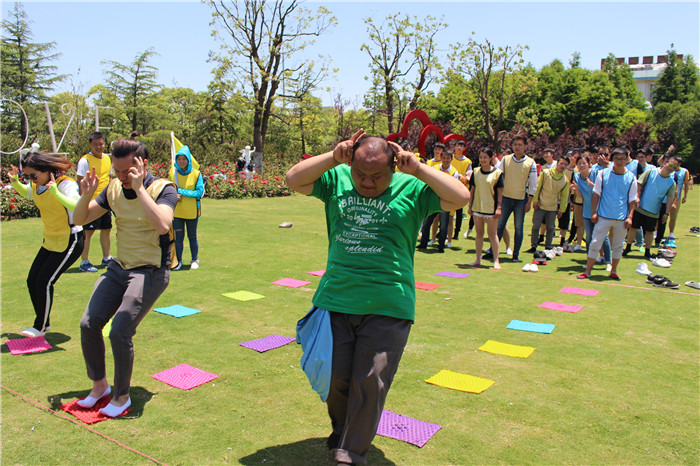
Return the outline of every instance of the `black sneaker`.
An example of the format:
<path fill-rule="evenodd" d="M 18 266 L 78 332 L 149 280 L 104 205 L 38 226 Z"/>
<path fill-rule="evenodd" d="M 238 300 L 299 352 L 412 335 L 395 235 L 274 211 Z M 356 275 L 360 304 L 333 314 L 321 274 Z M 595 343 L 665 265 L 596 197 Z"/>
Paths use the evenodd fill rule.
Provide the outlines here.
<path fill-rule="evenodd" d="M 654 280 L 654 285 L 655 287 L 659 287 L 671 289 L 678 289 L 680 284 L 676 283 L 675 283 L 668 279 L 664 277 L 660 277 L 660 279 L 656 280 Z"/>
<path fill-rule="evenodd" d="M 649 276 L 648 274 L 646 281 L 650 284 L 654 284 L 656 280 L 660 279 L 664 279 L 666 278 L 660 275 L 656 275 L 650 274 Z"/>
<path fill-rule="evenodd" d="M 488 251 L 482 255 L 482 259 L 486 259 L 489 260 L 494 258 L 493 253 L 492 251 Z"/>
<path fill-rule="evenodd" d="M 532 247 L 526 251 L 525 252 L 529 254 L 535 253 L 537 250 L 537 248 L 536 247 Z"/>

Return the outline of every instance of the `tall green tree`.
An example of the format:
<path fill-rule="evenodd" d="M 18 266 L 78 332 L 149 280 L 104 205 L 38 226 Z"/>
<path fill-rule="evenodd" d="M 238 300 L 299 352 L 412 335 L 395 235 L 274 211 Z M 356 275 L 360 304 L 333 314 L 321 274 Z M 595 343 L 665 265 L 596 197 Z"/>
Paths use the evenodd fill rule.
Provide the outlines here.
<path fill-rule="evenodd" d="M 381 24 L 376 24 L 372 17 L 363 18 L 369 35 L 369 43 L 364 43 L 360 48 L 369 55 L 373 86 L 369 93 L 381 95 L 389 132 L 394 132 L 395 117 L 402 121 L 407 111 L 415 109 L 422 94 L 436 78 L 440 65 L 436 54 L 437 50 L 436 35 L 448 26 L 441 20 L 430 16 L 424 18 L 412 17 L 398 13 L 386 17 Z M 370 100 L 376 100 L 376 96 L 370 96 Z"/>
<path fill-rule="evenodd" d="M 214 57 L 229 63 L 232 75 L 243 87 L 250 99 L 253 110 L 253 140 L 256 150 L 255 159 L 261 161 L 270 118 L 283 79 L 295 76 L 309 67 L 312 61 L 300 58 L 301 52 L 318 37 L 327 31 L 335 24 L 336 20 L 325 7 L 319 7 L 315 13 L 301 6 L 298 0 L 287 1 L 247 0 L 228 2 L 211 0 L 207 2 L 213 10 L 212 25 L 219 27 L 212 33 L 223 41 L 223 53 Z"/>
<path fill-rule="evenodd" d="M 667 52 L 667 65 L 661 73 L 658 81 L 654 88 L 652 98 L 652 102 L 654 106 L 660 103 L 670 103 L 678 100 L 682 104 L 700 99 L 700 90 L 698 80 L 698 69 L 691 56 L 687 56 L 685 61 L 680 60 L 675 50 L 673 48 Z"/>
<path fill-rule="evenodd" d="M 509 75 L 523 68 L 523 61 L 522 55 L 527 46 L 496 46 L 487 39 L 480 43 L 470 37 L 466 44 L 457 43 L 452 46 L 449 56 L 452 71 L 459 75 L 464 76 L 468 90 L 476 99 L 481 112 L 481 128 L 487 139 L 495 151 L 499 151 L 501 133 L 506 123 L 506 111 L 509 104 L 518 94 L 525 83 L 508 82 Z"/>
<path fill-rule="evenodd" d="M 617 90 L 617 98 L 622 100 L 628 108 L 645 109 L 645 104 L 643 94 L 639 90 L 634 80 L 630 67 L 626 62 L 618 63 L 614 54 L 610 53 L 603 64 L 602 69 L 609 77 Z"/>
<path fill-rule="evenodd" d="M 42 43 L 32 42 L 33 35 L 30 27 L 32 23 L 20 3 L 15 3 L 14 8 L 1 23 L 0 72 L 0 94 L 3 98 L 12 100 L 21 105 L 28 114 L 28 118 L 35 121 L 28 138 L 30 142 L 37 138 L 39 128 L 43 127 L 42 115 L 43 109 L 32 104 L 46 100 L 48 93 L 67 76 L 57 74 L 57 66 L 50 64 L 61 56 L 55 52 L 56 42 Z M 29 130 L 19 110 L 10 105 L 3 105 L 2 124 L 4 136 L 12 135 L 21 142 Z"/>
<path fill-rule="evenodd" d="M 144 134 L 150 130 L 149 125 L 153 120 L 155 109 L 152 97 L 163 87 L 157 83 L 158 69 L 149 63 L 152 57 L 157 55 L 153 48 L 149 48 L 134 58 L 131 63 L 125 65 L 111 60 L 105 60 L 101 62 L 104 67 L 104 73 L 107 78 L 106 87 L 120 99 L 130 126 L 129 132 L 137 130 Z"/>

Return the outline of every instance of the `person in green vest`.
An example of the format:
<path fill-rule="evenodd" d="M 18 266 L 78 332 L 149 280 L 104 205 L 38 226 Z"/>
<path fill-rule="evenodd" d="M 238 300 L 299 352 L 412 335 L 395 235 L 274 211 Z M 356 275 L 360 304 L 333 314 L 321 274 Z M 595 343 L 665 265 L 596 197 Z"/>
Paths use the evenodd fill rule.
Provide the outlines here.
<path fill-rule="evenodd" d="M 191 256 L 191 262 L 190 269 L 199 269 L 197 229 L 198 219 L 201 214 L 201 199 L 204 193 L 204 182 L 196 161 L 193 162 L 189 146 L 183 146 L 176 154 L 176 159 L 170 174 L 170 181 L 174 182 L 178 191 L 178 201 L 174 211 L 173 225 L 175 233 L 175 242 L 178 265 L 172 270 L 180 270 L 182 263 L 182 258 L 184 245 L 185 227 L 189 241 Z"/>
<path fill-rule="evenodd" d="M 10 180 L 18 194 L 32 200 L 39 210 L 44 227 L 42 246 L 31 265 L 27 279 L 27 285 L 36 316 L 33 326 L 23 330 L 22 334 L 29 337 L 43 336 L 51 328 L 49 318 L 53 303 L 54 285 L 58 279 L 80 256 L 84 245 L 84 235 L 82 227 L 73 223 L 73 211 L 79 197 L 77 181 L 64 175 L 73 165 L 69 160 L 41 152 L 31 152 L 22 158 L 22 177 L 27 184 L 20 182 L 18 178 L 18 168 L 11 166 Z"/>

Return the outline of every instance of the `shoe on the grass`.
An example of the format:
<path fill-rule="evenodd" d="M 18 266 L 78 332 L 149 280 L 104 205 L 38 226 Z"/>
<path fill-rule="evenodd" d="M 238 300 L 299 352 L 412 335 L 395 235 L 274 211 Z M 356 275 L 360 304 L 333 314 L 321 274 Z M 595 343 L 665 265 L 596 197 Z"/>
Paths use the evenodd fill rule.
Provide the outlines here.
<path fill-rule="evenodd" d="M 656 279 L 655 279 L 653 284 L 655 287 L 659 287 L 671 289 L 677 289 L 679 288 L 679 284 L 671 281 L 671 280 L 665 277 L 662 276 Z"/>
<path fill-rule="evenodd" d="M 293 223 L 291 222 L 284 222 L 280 224 L 277 226 L 280 228 L 291 228 L 293 227 Z"/>
<path fill-rule="evenodd" d="M 536 247 L 533 247 L 529 248 L 529 249 L 525 251 L 525 253 L 530 254 L 535 253 L 537 251 Z"/>
<path fill-rule="evenodd" d="M 114 257 L 110 255 L 110 256 L 107 257 L 102 259 L 101 264 L 101 266 L 108 266 L 110 262 L 114 260 Z"/>
<path fill-rule="evenodd" d="M 552 248 L 557 256 L 561 256 L 562 255 L 564 250 L 563 247 L 560 246 Z"/>
<path fill-rule="evenodd" d="M 609 277 L 612 279 L 619 281 L 621 280 L 620 276 L 616 273 L 610 273 Z"/>
<path fill-rule="evenodd" d="M 446 247 L 448 248 L 452 248 L 452 246 L 451 241 L 450 241 L 446 243 Z"/>
<path fill-rule="evenodd" d="M 693 281 L 689 281 L 685 283 L 686 286 L 697 289 L 700 289 L 700 283 L 698 282 Z"/>
<path fill-rule="evenodd" d="M 530 271 L 533 272 L 538 272 L 538 265 L 535 263 L 534 262 L 531 266 Z"/>
<path fill-rule="evenodd" d="M 651 272 L 648 267 L 646 263 L 639 263 L 635 272 L 639 274 L 647 276 L 651 274 Z"/>
<path fill-rule="evenodd" d="M 528 263 L 524 265 L 521 270 L 524 272 L 530 272 L 532 264 L 530 263 Z"/>
<path fill-rule="evenodd" d="M 586 274 L 585 272 L 580 274 L 575 278 L 580 279 L 588 279 L 592 276 L 588 274 Z"/>
<path fill-rule="evenodd" d="M 506 254 L 509 255 L 513 256 L 513 250 L 511 248 L 507 248 L 506 250 Z"/>
<path fill-rule="evenodd" d="M 676 245 L 675 238 L 668 238 L 665 243 L 665 247 L 666 246 L 670 248 L 674 248 L 674 250 L 677 246 Z"/>
<path fill-rule="evenodd" d="M 612 270 L 612 265 L 611 263 L 607 263 L 606 266 L 606 271 L 609 272 Z"/>
<path fill-rule="evenodd" d="M 433 240 L 429 240 L 427 244 L 427 246 L 431 246 L 435 244 L 435 241 Z"/>
<path fill-rule="evenodd" d="M 663 258 L 657 258 L 659 257 L 655 258 L 652 258 L 651 261 L 652 264 L 659 267 L 667 268 L 671 267 L 671 263 L 667 260 Z"/>
<path fill-rule="evenodd" d="M 82 272 L 96 272 L 98 271 L 96 267 L 87 260 L 83 260 L 85 261 L 82 261 L 78 269 Z"/>
<path fill-rule="evenodd" d="M 44 336 L 45 332 L 40 331 L 32 327 L 22 330 L 21 334 L 28 337 L 37 337 Z M 49 329 L 51 328 L 47 328 L 47 332 Z"/>
<path fill-rule="evenodd" d="M 649 283 L 652 284 L 658 279 L 666 279 L 663 276 L 655 274 L 652 274 L 648 275 L 646 280 L 648 284 Z"/>
<path fill-rule="evenodd" d="M 194 260 L 196 261 L 192 261 L 190 267 L 191 270 L 195 270 L 199 268 L 200 267 L 199 262 L 198 260 Z"/>
<path fill-rule="evenodd" d="M 173 271 L 177 271 L 181 270 L 182 266 L 182 262 L 180 261 L 179 261 L 177 266 L 171 269 Z"/>

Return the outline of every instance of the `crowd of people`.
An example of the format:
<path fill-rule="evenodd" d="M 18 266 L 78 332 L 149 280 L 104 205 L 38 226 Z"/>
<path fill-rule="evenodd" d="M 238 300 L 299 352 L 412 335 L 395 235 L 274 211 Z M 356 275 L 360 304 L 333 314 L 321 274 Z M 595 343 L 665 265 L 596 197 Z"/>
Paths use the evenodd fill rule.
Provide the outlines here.
<path fill-rule="evenodd" d="M 464 157 L 464 141 L 458 141 L 450 148 L 439 142 L 433 146 L 433 156 L 421 161 L 458 179 L 470 188 L 471 198 L 468 209 L 470 229 L 463 237 L 468 238 L 474 224 L 476 260 L 469 265 L 480 266 L 483 259 L 492 259 L 494 268 L 500 270 L 499 243 L 504 239 L 507 253 L 513 262 L 522 262 L 520 255 L 524 234 L 525 214 L 532 210 L 529 254 L 536 254 L 541 244 L 544 251 L 573 252 L 582 251 L 584 242 L 588 259 L 585 271 L 578 278 L 589 278 L 595 262 L 604 263 L 611 279 L 620 280 L 617 268 L 621 257 L 629 254 L 633 247 L 643 247 L 645 259 L 652 259 L 651 246 L 675 248 L 675 222 L 681 206 L 685 202 L 692 180 L 687 170 L 681 167 L 682 158 L 673 153 L 673 146 L 653 164 L 653 153 L 645 147 L 635 151 L 625 146 L 611 150 L 608 146 L 572 148 L 561 154 L 547 147 L 539 158 L 526 155 L 527 137 L 518 133 L 512 140 L 512 151 L 504 148 L 499 156 L 489 147 L 479 150 L 477 168 L 472 169 L 470 159 Z M 459 226 L 463 216 L 458 212 L 444 211 L 427 216 L 422 225 L 417 248 L 422 250 L 433 244 L 441 254 L 459 238 Z M 514 221 L 513 249 L 509 249 L 510 235 L 507 225 L 512 214 Z M 485 229 L 492 247 L 483 253 Z M 669 235 L 664 234 L 668 223 Z M 560 244 L 555 245 L 555 234 Z"/>
<path fill-rule="evenodd" d="M 414 255 L 419 231 L 418 250 L 434 245 L 442 253 L 460 237 L 464 209 L 470 218 L 466 239 L 474 229 L 476 257 L 471 266 L 491 258 L 495 269 L 501 268 L 499 243 L 503 239 L 512 261 L 520 263 L 526 213 L 533 210 L 530 247 L 525 254 L 535 254 L 541 242 L 546 250 L 555 250 L 555 234 L 559 229 L 559 248 L 574 252 L 586 247 L 587 263 L 580 279 L 589 278 L 595 262 L 605 262 L 611 278 L 620 280 L 617 269 L 621 257 L 630 253 L 632 246 L 644 241 L 645 257 L 651 257 L 652 243 L 675 247 L 674 231 L 678 210 L 686 200 L 691 179 L 671 150 L 653 165 L 650 151 L 600 147 L 568 150 L 564 155 L 546 148 L 539 163 L 526 153 L 528 138 L 520 133 L 513 138 L 512 149 L 496 154 L 490 147 L 479 150 L 476 169 L 465 153 L 465 142 L 435 143 L 428 161 L 384 138 L 367 136 L 362 129 L 324 154 L 305 158 L 287 172 L 287 184 L 296 192 L 317 198 L 324 203 L 329 244 L 326 270 L 312 299 L 312 312 L 325 316 L 326 334 L 332 335 L 332 361 L 326 402 L 332 430 L 327 442 L 339 464 L 363 464 L 375 434 L 388 391 L 396 372 L 415 317 Z M 176 152 L 169 180 L 155 178 L 148 170 L 148 148 L 133 136 L 116 140 L 111 146 L 111 157 L 104 153 L 105 140 L 101 132 L 89 135 L 91 152 L 78 161 L 77 181 L 65 175 L 73 165 L 68 159 L 37 151 L 21 156 L 20 167 L 12 167 L 11 180 L 17 192 L 35 201 L 44 224 L 43 243 L 30 269 L 27 282 L 36 317 L 34 325 L 21 333 L 34 338 L 49 332 L 54 283 L 82 254 L 81 271 L 98 271 L 88 258 L 90 232 L 99 229 L 104 273 L 97 279 L 80 323 L 82 351 L 92 388 L 77 404 L 88 409 L 111 393 L 112 401 L 100 411 L 111 418 L 121 415 L 132 403 L 129 394 L 134 358 L 133 337 L 139 324 L 169 284 L 170 271 L 182 268 L 185 230 L 189 239 L 192 269 L 199 268 L 197 230 L 204 187 L 201 172 L 186 145 Z M 105 370 L 105 347 L 102 330 L 111 319 L 110 339 L 114 360 L 114 384 L 110 387 Z M 110 256 L 109 234 L 115 214 L 117 255 Z M 512 243 L 507 223 L 514 216 Z M 483 252 L 486 234 L 492 247 Z"/>

